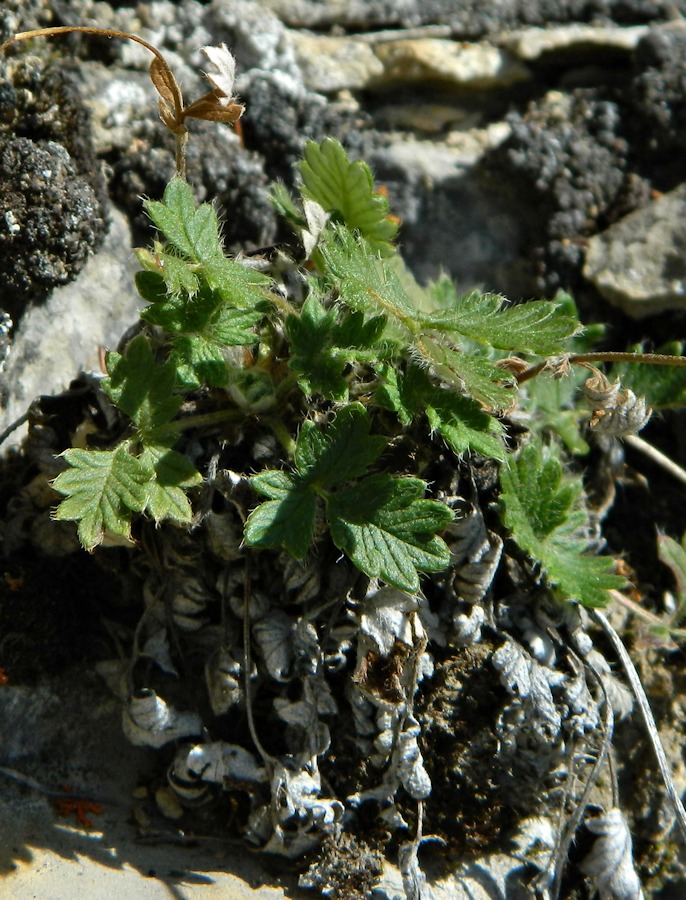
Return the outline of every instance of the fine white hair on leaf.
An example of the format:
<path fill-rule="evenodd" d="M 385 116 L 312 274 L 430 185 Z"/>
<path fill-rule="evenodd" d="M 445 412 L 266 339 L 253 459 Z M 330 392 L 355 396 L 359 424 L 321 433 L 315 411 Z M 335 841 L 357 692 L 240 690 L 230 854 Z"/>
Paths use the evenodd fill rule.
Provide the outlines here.
<path fill-rule="evenodd" d="M 604 814 L 586 822 L 588 829 L 598 836 L 591 851 L 581 864 L 582 871 L 589 877 L 602 900 L 642 900 L 643 896 L 638 876 L 634 868 L 632 853 L 632 840 L 626 821 L 620 809 L 614 807 Z"/>
<path fill-rule="evenodd" d="M 225 101 L 224 106 L 232 98 L 234 88 L 236 65 L 236 60 L 224 43 L 219 46 L 205 46 L 200 49 L 210 64 L 214 67 L 214 71 L 206 72 L 205 74 L 212 87 Z"/>

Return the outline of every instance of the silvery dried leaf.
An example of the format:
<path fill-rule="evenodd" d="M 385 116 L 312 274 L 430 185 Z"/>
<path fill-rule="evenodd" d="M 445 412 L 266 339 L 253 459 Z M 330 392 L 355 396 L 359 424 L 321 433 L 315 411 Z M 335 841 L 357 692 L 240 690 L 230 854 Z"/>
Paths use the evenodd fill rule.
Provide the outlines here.
<path fill-rule="evenodd" d="M 450 549 L 451 557 L 450 566 L 455 567 L 466 561 L 478 561 L 490 548 L 487 529 L 481 511 L 477 505 L 461 498 L 453 498 L 445 501 L 455 513 L 455 517 L 444 531 L 444 538 Z"/>
<path fill-rule="evenodd" d="M 217 559 L 227 562 L 235 561 L 243 556 L 240 546 L 242 541 L 243 533 L 242 524 L 232 508 L 221 512 L 209 511 L 203 520 L 203 526 L 206 534 L 208 548 Z"/>
<path fill-rule="evenodd" d="M 588 664 L 602 681 L 604 689 L 613 711 L 619 719 L 623 719 L 632 712 L 634 705 L 634 696 L 630 689 L 612 671 L 605 657 L 594 648 L 585 658 Z"/>
<path fill-rule="evenodd" d="M 501 683 L 514 695 L 526 702 L 528 723 L 534 732 L 543 740 L 558 734 L 561 726 L 561 716 L 556 707 L 550 688 L 562 682 L 564 676 L 538 664 L 524 649 L 513 641 L 508 641 L 495 651 L 492 658 L 493 665 L 500 673 Z"/>
<path fill-rule="evenodd" d="M 251 621 L 256 622 L 270 616 L 272 604 L 268 596 L 264 593 L 258 590 L 252 590 L 249 599 L 249 612 Z M 231 610 L 237 618 L 242 620 L 244 607 L 243 588 L 242 584 L 239 592 L 226 592 Z"/>
<path fill-rule="evenodd" d="M 207 603 L 214 599 L 209 593 L 201 577 L 185 572 L 179 571 L 175 580 L 175 588 L 171 598 L 171 608 L 174 622 L 180 630 L 189 633 L 197 631 L 208 621 L 204 614 Z"/>
<path fill-rule="evenodd" d="M 316 675 L 320 667 L 322 656 L 317 631 L 313 623 L 304 618 L 298 618 L 293 631 L 293 654 L 295 663 L 294 667 L 297 675 L 302 678 Z"/>
<path fill-rule="evenodd" d="M 406 720 L 404 730 L 398 735 L 397 748 L 397 759 L 398 775 L 404 788 L 413 799 L 420 800 L 427 798 L 431 792 L 431 781 L 425 767 L 417 739 L 422 731 L 416 719 L 410 716 Z"/>
<path fill-rule="evenodd" d="M 208 657 L 205 667 L 205 677 L 211 706 L 215 715 L 221 715 L 225 713 L 233 706 L 240 702 L 242 694 L 241 667 L 228 648 L 222 646 Z"/>
<path fill-rule="evenodd" d="M 478 642 L 481 638 L 481 630 L 484 623 L 486 614 L 482 606 L 474 605 L 470 610 L 470 614 L 467 615 L 456 610 L 453 616 L 454 641 L 457 645 L 466 646 Z"/>
<path fill-rule="evenodd" d="M 415 633 L 412 613 L 416 612 L 419 607 L 417 599 L 392 587 L 384 587 L 369 595 L 360 605 L 360 633 L 366 637 L 376 653 L 382 656 L 390 656 L 396 640 L 410 647 L 414 645 Z"/>
<path fill-rule="evenodd" d="M 202 730 L 202 721 L 196 713 L 186 712 L 179 712 L 169 705 L 152 690 L 145 689 L 136 692 L 130 699 L 123 712 L 122 724 L 125 735 L 135 746 L 147 746 L 158 748 L 174 740 L 200 734 Z"/>
<path fill-rule="evenodd" d="M 631 836 L 625 819 L 619 808 L 612 808 L 598 818 L 586 820 L 586 827 L 598 836 L 591 851 L 579 867 L 589 877 L 602 900 L 642 900 L 643 896 L 639 879 L 633 864 Z"/>
<path fill-rule="evenodd" d="M 178 672 L 171 659 L 169 641 L 166 627 L 162 627 L 157 630 L 148 638 L 143 646 L 140 655 L 152 659 L 163 672 L 178 677 Z"/>
<path fill-rule="evenodd" d="M 269 673 L 275 680 L 283 682 L 288 681 L 292 675 L 292 667 L 294 659 L 294 620 L 281 610 L 273 610 L 269 615 L 254 624 L 252 630 L 266 666 Z"/>
<path fill-rule="evenodd" d="M 188 772 L 203 781 L 232 787 L 236 783 L 259 783 L 267 781 L 268 777 L 265 769 L 257 765 L 253 755 L 240 746 L 223 742 L 214 742 L 205 744 L 198 744 L 188 748 L 184 748 L 182 752 L 185 756 L 185 766 Z"/>
<path fill-rule="evenodd" d="M 272 780 L 272 796 L 279 822 L 283 824 L 294 818 L 302 823 L 308 829 L 314 827 L 322 834 L 331 833 L 343 815 L 344 807 L 339 801 L 321 797 L 321 779 L 318 771 L 312 762 L 308 768 L 293 769 L 282 763 L 276 763 Z"/>

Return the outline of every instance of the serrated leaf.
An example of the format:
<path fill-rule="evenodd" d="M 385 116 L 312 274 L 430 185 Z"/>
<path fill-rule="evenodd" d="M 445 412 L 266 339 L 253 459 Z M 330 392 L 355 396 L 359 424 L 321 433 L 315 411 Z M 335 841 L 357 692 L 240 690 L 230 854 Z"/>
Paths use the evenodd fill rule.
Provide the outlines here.
<path fill-rule="evenodd" d="M 441 435 L 456 455 L 460 455 L 470 451 L 479 453 L 486 457 L 504 462 L 508 457 L 501 436 L 505 430 L 499 421 L 487 413 L 474 401 L 469 398 L 444 391 L 445 397 L 436 397 L 436 405 L 427 406 L 426 413 L 430 427 Z"/>
<path fill-rule="evenodd" d="M 586 536 L 590 531 L 587 514 L 581 505 L 583 490 L 580 480 L 566 476 L 560 462 L 549 449 L 532 442 L 520 454 L 519 458 L 508 468 L 501 471 L 503 521 L 517 543 L 540 565 L 547 580 L 565 599 L 576 600 L 589 607 L 606 606 L 610 599 L 608 590 L 623 587 L 624 579 L 612 573 L 614 562 L 611 558 L 588 555 L 589 543 Z"/>
<path fill-rule="evenodd" d="M 422 344 L 426 358 L 432 362 L 436 374 L 491 410 L 496 411 L 506 410 L 512 406 L 515 396 L 513 380 L 510 374 L 484 357 L 455 350 L 437 343 L 429 338 L 423 338 Z"/>
<path fill-rule="evenodd" d="M 297 206 L 288 190 L 283 183 L 277 182 L 272 185 L 270 193 L 270 199 L 278 214 L 285 218 L 297 229 L 305 228 L 307 223 L 302 212 Z"/>
<path fill-rule="evenodd" d="M 103 540 L 104 535 L 108 533 L 129 539 L 132 512 L 142 512 L 147 502 L 147 485 L 150 479 L 150 469 L 139 460 L 131 455 L 125 446 L 121 445 L 112 451 L 69 449 L 63 455 L 70 468 L 59 474 L 53 483 L 54 489 L 66 497 L 55 510 L 54 518 L 64 521 L 77 521 L 79 538 L 84 548 L 90 551 Z"/>
<path fill-rule="evenodd" d="M 351 162 L 340 142 L 326 137 L 320 144 L 308 140 L 304 149 L 304 160 L 300 165 L 303 195 L 316 201 L 325 211 L 338 214 L 349 230 L 358 230 L 375 251 L 387 256 L 394 252 L 392 241 L 397 232 L 397 222 L 389 217 L 388 200 L 381 194 L 374 191 L 372 174 L 367 164 L 361 161 Z"/>
<path fill-rule="evenodd" d="M 146 275 L 148 280 L 142 280 L 143 289 L 149 289 L 152 284 L 151 276 L 156 275 L 162 279 L 165 294 L 174 295 L 182 294 L 191 297 L 196 293 L 200 285 L 199 270 L 199 265 L 165 249 L 164 244 L 155 241 L 153 251 L 145 250 L 137 250 L 137 257 L 145 272 L 137 275 Z M 150 302 L 156 302 L 163 298 L 158 295 L 144 296 Z"/>
<path fill-rule="evenodd" d="M 381 455 L 388 441 L 382 436 L 369 434 L 370 422 L 368 414 L 361 404 L 356 403 L 345 407 L 338 412 L 332 424 L 324 431 L 308 421 L 303 424 L 296 443 L 295 462 L 299 472 L 309 483 L 325 489 L 365 473 L 368 467 Z"/>
<path fill-rule="evenodd" d="M 422 325 L 427 328 L 456 333 L 501 350 L 548 355 L 561 352 L 565 347 L 565 342 L 580 331 L 581 326 L 576 318 L 560 312 L 559 305 L 553 301 L 533 301 L 512 306 L 506 305 L 503 296 L 474 291 L 461 296 L 455 295 L 454 305 L 449 309 L 422 314 Z"/>
<path fill-rule="evenodd" d="M 250 480 L 253 486 L 259 493 L 272 498 L 259 506 L 251 513 L 246 522 L 244 535 L 246 543 L 251 546 L 266 548 L 283 547 L 298 560 L 305 556 L 313 540 L 317 499 L 300 476 L 282 472 L 268 471 L 255 476 Z"/>
<path fill-rule="evenodd" d="M 389 350 L 388 344 L 380 340 L 386 321 L 383 316 L 376 316 L 366 320 L 362 313 L 349 312 L 334 308 L 325 309 L 313 290 L 306 300 L 299 316 L 289 315 L 285 323 L 290 343 L 289 367 L 300 374 L 299 383 L 305 394 L 321 393 L 325 398 L 343 402 L 348 397 L 348 381 L 344 374 L 347 367 L 354 362 L 371 363 Z"/>
<path fill-rule="evenodd" d="M 202 204 L 197 207 L 190 185 L 181 177 L 174 177 L 165 189 L 162 201 L 146 201 L 144 205 L 149 216 L 171 245 L 185 256 L 194 261 L 205 261 L 223 255 L 220 242 L 217 215 L 211 204 Z"/>
<path fill-rule="evenodd" d="M 113 352 L 106 353 L 106 364 L 109 377 L 103 380 L 103 389 L 110 398 L 138 427 L 144 439 L 160 426 L 170 421 L 177 414 L 182 399 L 174 395 L 176 377 L 173 362 L 156 363 L 149 340 L 140 333 L 129 342 L 123 355 Z"/>
<path fill-rule="evenodd" d="M 327 511 L 332 539 L 337 546 L 346 553 L 357 567 L 371 577 L 379 577 L 389 584 L 414 594 L 419 590 L 419 572 L 432 572 L 441 570 L 449 564 L 451 554 L 442 539 L 435 533 L 452 522 L 452 514 L 446 506 L 435 501 L 418 499 L 425 490 L 425 482 L 414 478 L 396 478 L 386 475 L 373 475 L 351 487 L 332 494 L 327 501 Z"/>
<path fill-rule="evenodd" d="M 419 414 L 426 414 L 431 429 L 439 432 L 457 455 L 462 454 L 470 450 L 480 453 L 487 457 L 504 461 L 507 455 L 501 437 L 504 429 L 498 420 L 484 411 L 476 401 L 432 383 L 427 373 L 416 366 L 409 365 L 403 374 L 390 365 L 382 369 L 384 383 L 375 393 L 375 400 L 382 406 L 395 412 L 405 427 Z"/>
<path fill-rule="evenodd" d="M 229 380 L 229 373 L 227 365 L 227 360 L 220 345 L 199 335 L 192 336 L 181 336 L 173 340 L 173 351 L 170 357 L 177 369 L 177 377 L 184 387 L 194 390 L 204 384 L 219 387 L 225 387 Z"/>
<path fill-rule="evenodd" d="M 192 507 L 184 490 L 200 485 L 203 479 L 188 458 L 164 445 L 146 446 L 139 460 L 153 472 L 147 486 L 147 497 L 145 511 L 157 522 L 167 519 L 181 523 L 190 523 L 192 519 Z"/>
<path fill-rule="evenodd" d="M 366 241 L 338 225 L 329 225 L 326 230 L 319 248 L 331 274 L 335 277 L 340 296 L 340 301 L 354 310 L 371 315 L 386 315 L 391 324 L 409 337 L 417 332 L 416 309 L 392 268 L 383 262 Z"/>

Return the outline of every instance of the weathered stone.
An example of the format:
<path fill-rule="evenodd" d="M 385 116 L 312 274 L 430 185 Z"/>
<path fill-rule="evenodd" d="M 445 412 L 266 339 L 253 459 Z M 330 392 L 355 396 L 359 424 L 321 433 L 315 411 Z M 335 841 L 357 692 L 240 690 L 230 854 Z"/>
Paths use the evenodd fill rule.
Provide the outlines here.
<path fill-rule="evenodd" d="M 686 183 L 658 198 L 645 207 L 632 213 L 589 241 L 583 274 L 607 300 L 634 318 L 640 318 L 667 310 L 686 309 Z"/>
<path fill-rule="evenodd" d="M 326 93 L 332 93 L 343 90 L 357 90 L 366 88 L 383 76 L 384 66 L 373 50 L 369 42 L 357 40 L 353 38 L 321 36 L 300 32 L 292 32 L 291 38 L 306 87 L 311 90 Z"/>
<path fill-rule="evenodd" d="M 374 50 L 384 66 L 384 75 L 386 83 L 429 81 L 449 83 L 454 87 L 481 90 L 507 87 L 530 78 L 528 68 L 506 51 L 486 43 L 461 43 L 437 39 L 420 38 L 412 40 L 402 40 L 380 43 Z"/>
<path fill-rule="evenodd" d="M 37 395 L 57 392 L 65 388 L 81 369 L 99 372 L 99 347 L 114 348 L 127 328 L 135 322 L 142 302 L 137 294 L 131 275 L 132 261 L 130 229 L 122 214 L 113 208 L 110 227 L 100 251 L 91 258 L 74 281 L 53 291 L 43 304 L 28 308 L 15 333 L 8 361 L 0 378 L 0 431 L 24 413 L 31 402 Z M 8 443 L 17 442 L 19 432 Z"/>
<path fill-rule="evenodd" d="M 610 51 L 632 51 L 648 30 L 648 26 L 618 27 L 605 27 L 580 24 L 572 24 L 551 28 L 530 28 L 504 34 L 501 40 L 501 44 L 519 58 L 527 62 L 539 60 L 542 56 L 555 55 L 586 54 L 595 56 Z"/>

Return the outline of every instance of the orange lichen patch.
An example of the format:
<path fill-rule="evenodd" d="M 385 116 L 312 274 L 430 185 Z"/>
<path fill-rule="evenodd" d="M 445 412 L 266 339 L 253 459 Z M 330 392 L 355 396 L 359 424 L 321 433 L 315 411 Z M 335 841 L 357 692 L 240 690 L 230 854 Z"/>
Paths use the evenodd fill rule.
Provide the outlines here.
<path fill-rule="evenodd" d="M 10 683 L 10 679 L 2 667 L 0 667 L 0 687 L 8 685 Z"/>
<path fill-rule="evenodd" d="M 102 814 L 103 810 L 101 804 L 92 801 L 67 798 L 59 798 L 54 801 L 58 814 L 64 817 L 68 817 L 73 813 L 81 825 L 86 828 L 93 828 L 93 823 L 91 819 L 88 815 L 90 813 L 98 815 Z M 65 791 L 69 791 L 68 787 L 64 787 Z"/>

